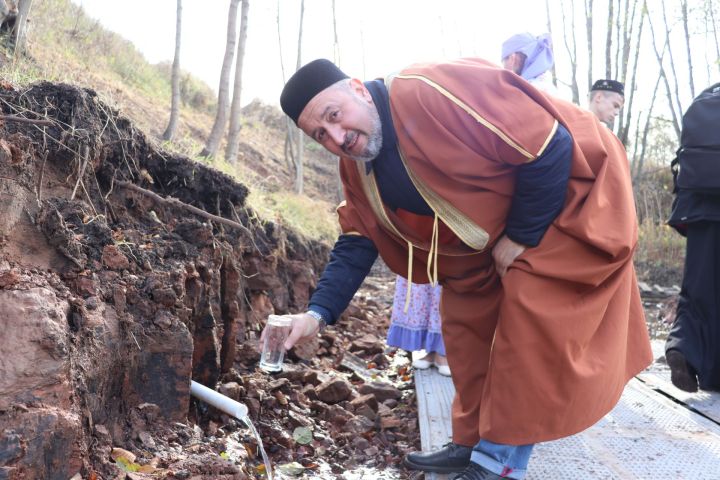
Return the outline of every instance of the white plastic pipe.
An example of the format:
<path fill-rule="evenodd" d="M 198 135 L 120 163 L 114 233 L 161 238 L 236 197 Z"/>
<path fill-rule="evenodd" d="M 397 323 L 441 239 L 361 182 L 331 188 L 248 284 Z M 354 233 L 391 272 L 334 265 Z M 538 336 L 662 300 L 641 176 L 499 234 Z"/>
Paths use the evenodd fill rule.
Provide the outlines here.
<path fill-rule="evenodd" d="M 242 421 L 246 421 L 248 414 L 248 408 L 244 405 L 203 385 L 191 380 L 191 388 L 190 393 L 197 398 L 228 414 Z"/>

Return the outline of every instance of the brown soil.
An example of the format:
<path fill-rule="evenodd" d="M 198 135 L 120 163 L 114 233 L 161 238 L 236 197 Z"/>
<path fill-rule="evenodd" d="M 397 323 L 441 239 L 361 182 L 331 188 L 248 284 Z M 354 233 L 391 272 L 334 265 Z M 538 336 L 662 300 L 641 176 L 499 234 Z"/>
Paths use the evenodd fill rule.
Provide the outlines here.
<path fill-rule="evenodd" d="M 380 269 L 334 328 L 327 329 L 314 344 L 290 351 L 287 371 L 275 377 L 257 371 L 257 337 L 267 314 L 303 310 L 328 254 L 328 246 L 307 239 L 272 222 L 260 220 L 245 204 L 247 189 L 222 173 L 155 148 L 131 122 L 100 101 L 92 90 L 42 82 L 23 91 L 0 89 L 2 114 L 52 120 L 50 125 L 5 121 L 0 132 L 0 329 L 0 479 L 68 479 L 163 478 L 174 479 L 263 478 L 261 463 L 248 430 L 234 420 L 189 398 L 190 378 L 215 388 L 246 404 L 275 465 L 298 462 L 307 478 L 346 478 L 355 470 L 375 469 L 372 478 L 404 478 L 406 474 L 398 464 L 404 452 L 419 446 L 414 398 L 405 354 L 385 349 L 383 340 L 388 321 L 392 279 Z M 313 439 L 304 439 L 298 427 L 310 428 Z"/>

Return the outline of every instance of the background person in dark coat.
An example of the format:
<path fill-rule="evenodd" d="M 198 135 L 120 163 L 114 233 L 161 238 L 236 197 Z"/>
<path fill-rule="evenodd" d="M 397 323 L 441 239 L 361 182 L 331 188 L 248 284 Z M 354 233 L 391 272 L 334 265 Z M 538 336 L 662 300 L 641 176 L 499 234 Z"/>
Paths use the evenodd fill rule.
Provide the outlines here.
<path fill-rule="evenodd" d="M 669 224 L 687 237 L 685 266 L 681 292 L 674 323 L 666 341 L 666 357 L 671 370 L 671 380 L 675 386 L 685 391 L 694 392 L 699 389 L 720 391 L 720 179 L 716 189 L 693 189 L 693 176 L 686 180 L 679 180 L 677 192 Z M 720 83 L 706 90 L 695 100 L 683 119 L 682 147 L 679 154 L 681 172 L 688 152 L 701 152 L 706 160 L 713 161 L 720 165 L 720 124 L 707 117 L 720 118 Z M 692 168 L 691 164 L 686 166 L 686 174 Z"/>

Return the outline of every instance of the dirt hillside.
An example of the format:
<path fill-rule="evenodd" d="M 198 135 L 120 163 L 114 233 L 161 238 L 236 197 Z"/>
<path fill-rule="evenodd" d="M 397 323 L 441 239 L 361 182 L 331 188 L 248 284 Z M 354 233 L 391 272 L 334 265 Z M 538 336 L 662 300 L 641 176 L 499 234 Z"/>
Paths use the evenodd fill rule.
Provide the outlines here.
<path fill-rule="evenodd" d="M 334 478 L 354 466 L 394 470 L 393 479 L 405 476 L 395 467 L 404 451 L 417 447 L 417 431 L 406 357 L 384 349 L 382 340 L 391 293 L 388 275 L 377 277 L 344 315 L 337 329 L 328 329 L 315 344 L 290 353 L 289 370 L 277 378 L 256 371 L 258 333 L 267 314 L 293 312 L 304 308 L 328 254 L 328 246 L 305 238 L 270 221 L 262 221 L 246 204 L 247 188 L 216 170 L 155 148 L 131 122 L 101 102 L 93 91 L 62 84 L 40 83 L 19 92 L 7 86 L 0 91 L 3 119 L 0 129 L 0 329 L 0 479 L 221 478 L 261 478 L 263 470 L 247 428 L 189 397 L 190 378 L 246 403 L 276 466 L 294 461 L 307 478 Z M 297 435 L 299 426 L 310 430 L 311 439 Z"/>

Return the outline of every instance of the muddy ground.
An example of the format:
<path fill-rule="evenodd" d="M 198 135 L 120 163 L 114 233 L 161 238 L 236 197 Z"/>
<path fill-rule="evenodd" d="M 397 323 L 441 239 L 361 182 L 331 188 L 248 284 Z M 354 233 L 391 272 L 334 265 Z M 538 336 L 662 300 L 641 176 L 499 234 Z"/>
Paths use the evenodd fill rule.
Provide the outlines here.
<path fill-rule="evenodd" d="M 416 405 L 407 353 L 386 348 L 384 341 L 392 298 L 393 277 L 379 264 L 336 327 L 326 329 L 314 343 L 289 351 L 285 372 L 273 376 L 257 370 L 259 332 L 267 314 L 295 312 L 304 308 L 328 254 L 328 247 L 258 217 L 245 204 L 247 189 L 222 173 L 156 148 L 125 118 L 101 103 L 93 91 L 42 82 L 23 91 L 0 89 L 0 204 L 0 479 L 243 479 L 268 477 L 254 438 L 247 426 L 189 397 L 190 378 L 245 404 L 275 467 L 284 477 L 323 478 L 412 478 L 399 464 L 405 452 L 419 448 Z M 662 336 L 672 312 L 673 294 L 656 289 L 645 297 L 650 319 Z"/>

